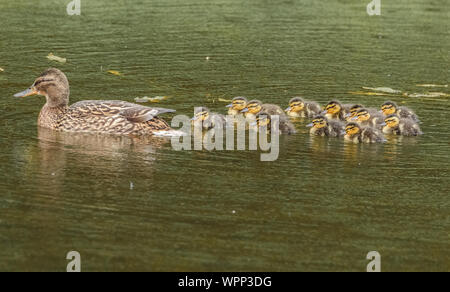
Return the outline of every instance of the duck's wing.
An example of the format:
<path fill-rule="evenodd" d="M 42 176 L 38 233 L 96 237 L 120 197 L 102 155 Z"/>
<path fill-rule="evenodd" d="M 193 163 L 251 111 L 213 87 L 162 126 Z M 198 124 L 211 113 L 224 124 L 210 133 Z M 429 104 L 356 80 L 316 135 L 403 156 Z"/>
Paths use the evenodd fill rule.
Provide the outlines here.
<path fill-rule="evenodd" d="M 121 116 L 132 122 L 145 122 L 150 120 L 159 115 L 171 112 L 175 112 L 175 110 L 169 109 L 148 107 L 123 101 L 113 101 L 95 100 L 93 101 L 82 101 L 74 104 L 69 108 L 76 114 L 83 116 L 102 116 L 106 117 L 117 116 Z"/>

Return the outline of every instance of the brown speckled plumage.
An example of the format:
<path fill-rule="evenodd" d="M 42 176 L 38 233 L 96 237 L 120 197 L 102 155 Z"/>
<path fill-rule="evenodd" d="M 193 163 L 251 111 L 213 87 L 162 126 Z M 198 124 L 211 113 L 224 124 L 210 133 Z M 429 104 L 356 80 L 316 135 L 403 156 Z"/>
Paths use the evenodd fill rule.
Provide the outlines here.
<path fill-rule="evenodd" d="M 69 84 L 65 75 L 59 69 L 49 69 L 40 76 L 36 80 L 30 89 L 15 96 L 25 96 L 37 94 L 46 96 L 47 102 L 42 109 L 39 115 L 38 122 L 38 126 L 58 131 L 71 132 L 98 133 L 125 135 L 150 135 L 160 131 L 167 131 L 171 130 L 170 126 L 163 120 L 156 116 L 160 114 L 175 111 L 173 110 L 158 108 L 152 108 L 123 101 L 105 100 L 82 101 L 69 106 Z"/>

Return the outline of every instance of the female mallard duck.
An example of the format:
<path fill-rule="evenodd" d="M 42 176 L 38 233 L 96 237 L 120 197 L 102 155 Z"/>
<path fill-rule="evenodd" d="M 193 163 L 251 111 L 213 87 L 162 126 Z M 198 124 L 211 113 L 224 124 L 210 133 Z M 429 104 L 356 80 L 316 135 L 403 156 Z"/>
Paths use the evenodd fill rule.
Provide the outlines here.
<path fill-rule="evenodd" d="M 386 117 L 395 114 L 397 114 L 401 119 L 408 118 L 412 120 L 417 123 L 421 122 L 420 121 L 417 115 L 410 109 L 406 107 L 401 106 L 399 107 L 396 103 L 391 101 L 387 101 L 381 106 L 381 110 Z"/>
<path fill-rule="evenodd" d="M 244 97 L 235 97 L 234 99 L 233 97 L 232 103 L 226 106 L 230 109 L 228 111 L 228 115 L 235 116 L 239 116 L 244 108 L 246 108 L 246 106 L 248 102 L 246 98 Z"/>
<path fill-rule="evenodd" d="M 418 136 L 423 134 L 418 123 L 408 118 L 400 118 L 396 113 L 385 118 L 385 122 L 383 125 L 383 133 L 387 134 L 391 134 L 407 136 Z"/>
<path fill-rule="evenodd" d="M 51 68 L 42 73 L 35 81 L 29 89 L 15 95 L 15 97 L 25 97 L 35 95 L 41 95 L 46 97 L 46 103 L 41 110 L 38 120 L 38 126 L 64 132 L 77 132 L 110 134 L 125 135 L 176 135 L 181 134 L 177 131 L 172 130 L 168 124 L 157 116 L 164 113 L 175 112 L 175 110 L 159 108 L 151 108 L 123 101 L 116 101 L 112 100 L 102 101 L 98 100 L 92 101 L 82 101 L 69 106 L 69 97 L 70 93 L 68 80 L 64 73 L 57 69 Z"/>
<path fill-rule="evenodd" d="M 289 116 L 294 117 L 311 118 L 321 113 L 321 108 L 318 103 L 309 101 L 306 101 L 299 97 L 295 97 L 291 99 L 289 103 L 289 107 L 285 110 Z"/>
<path fill-rule="evenodd" d="M 325 116 L 319 115 L 313 119 L 313 120 L 311 124 L 307 125 L 307 127 L 311 127 L 310 134 L 319 136 L 338 137 L 343 136 L 345 133 L 344 129 L 344 125 L 342 122 L 334 120 L 328 120 Z"/>
<path fill-rule="evenodd" d="M 384 116 L 381 114 L 376 112 L 372 112 L 367 109 L 362 108 L 364 109 L 360 109 L 352 119 L 352 120 L 357 122 L 361 127 L 373 127 L 373 128 L 381 130 L 382 129 L 382 125 L 384 122 Z"/>
<path fill-rule="evenodd" d="M 329 120 L 346 121 L 346 117 L 344 117 L 348 114 L 350 106 L 352 105 L 348 105 L 344 106 L 341 102 L 335 100 L 330 102 L 325 106 L 325 111 L 321 113 Z"/>
<path fill-rule="evenodd" d="M 192 119 L 194 126 L 201 126 L 202 128 L 207 130 L 218 127 L 225 128 L 226 124 L 226 119 L 223 115 L 216 113 L 211 113 L 209 109 L 205 107 L 199 107 L 194 110 L 195 115 Z"/>
<path fill-rule="evenodd" d="M 370 127 L 361 128 L 360 124 L 354 123 L 348 123 L 345 129 L 346 133 L 344 137 L 345 140 L 355 143 L 383 143 L 386 141 L 382 133 Z"/>
<path fill-rule="evenodd" d="M 271 104 L 262 104 L 262 102 L 258 100 L 253 100 L 247 103 L 247 106 L 240 112 L 245 113 L 245 118 L 251 118 L 256 117 L 257 114 L 261 112 L 265 112 L 269 114 L 270 115 L 277 115 L 281 117 L 286 117 L 286 115 L 284 111 L 279 106 Z"/>
<path fill-rule="evenodd" d="M 256 126 L 259 130 L 262 128 L 268 129 L 269 132 L 271 130 L 272 116 L 268 113 L 263 111 L 263 112 L 258 113 L 256 116 L 256 122 L 254 122 L 253 126 Z M 296 131 L 294 125 L 285 117 L 280 117 L 279 120 L 279 132 L 280 134 L 284 134 L 291 135 L 296 133 Z"/>

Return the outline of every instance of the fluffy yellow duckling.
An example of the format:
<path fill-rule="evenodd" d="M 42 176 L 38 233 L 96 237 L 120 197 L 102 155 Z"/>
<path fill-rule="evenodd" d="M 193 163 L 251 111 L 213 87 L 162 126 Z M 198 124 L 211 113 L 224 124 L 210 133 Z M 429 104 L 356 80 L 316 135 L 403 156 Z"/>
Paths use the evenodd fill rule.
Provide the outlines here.
<path fill-rule="evenodd" d="M 208 130 L 216 127 L 220 127 L 224 128 L 226 125 L 226 120 L 224 116 L 220 114 L 216 113 L 211 113 L 209 109 L 205 107 L 199 107 L 194 110 L 195 115 L 192 119 L 194 126 L 201 126 L 203 129 Z"/>
<path fill-rule="evenodd" d="M 310 101 L 306 101 L 299 97 L 295 97 L 291 99 L 289 103 L 289 107 L 285 110 L 287 112 L 288 116 L 295 117 L 307 118 L 311 118 L 321 113 L 321 109 L 320 105 L 315 102 Z"/>
<path fill-rule="evenodd" d="M 245 113 L 245 118 L 252 118 L 256 117 L 257 114 L 261 112 L 265 112 L 269 114 L 270 115 L 277 115 L 281 117 L 286 117 L 286 115 L 284 111 L 279 106 L 272 104 L 262 104 L 262 102 L 258 100 L 253 100 L 249 102 L 248 102 L 247 106 L 240 112 Z"/>
<path fill-rule="evenodd" d="M 266 112 L 261 112 L 256 115 L 256 122 L 252 124 L 254 125 L 252 126 L 257 126 L 258 130 L 262 128 L 267 128 L 270 132 L 271 128 L 272 116 Z M 280 134 L 284 134 L 291 135 L 296 133 L 296 131 L 294 125 L 285 117 L 280 117 L 279 122 L 279 130 Z"/>
<path fill-rule="evenodd" d="M 348 123 L 345 129 L 346 133 L 344 137 L 345 140 L 350 142 L 357 143 L 383 143 L 386 141 L 382 133 L 370 127 L 362 128 L 359 124 L 355 123 Z"/>
<path fill-rule="evenodd" d="M 238 116 L 241 115 L 241 111 L 246 108 L 246 106 L 248 102 L 246 98 L 244 97 L 235 97 L 234 99 L 233 97 L 232 103 L 226 106 L 229 108 L 228 113 L 228 115 L 234 116 Z"/>
<path fill-rule="evenodd" d="M 385 122 L 383 125 L 383 133 L 388 134 L 400 135 L 407 136 L 418 136 L 423 134 L 418 123 L 408 118 L 400 118 L 396 113 L 385 118 Z"/>
<path fill-rule="evenodd" d="M 322 112 L 322 115 L 326 115 L 324 116 L 329 120 L 346 121 L 346 117 L 344 117 L 348 114 L 350 105 L 345 106 L 340 102 L 336 100 L 329 102 L 325 107 L 325 111 Z"/>
<path fill-rule="evenodd" d="M 408 118 L 412 120 L 417 123 L 421 123 L 417 115 L 410 109 L 406 107 L 402 106 L 399 107 L 396 103 L 391 101 L 387 101 L 381 106 L 381 110 L 385 117 L 389 116 L 393 114 L 397 114 L 401 119 Z"/>
<path fill-rule="evenodd" d="M 104 100 L 82 101 L 69 106 L 69 98 L 70 92 L 68 79 L 62 71 L 54 68 L 50 68 L 44 72 L 38 77 L 30 88 L 15 95 L 15 97 L 25 97 L 35 95 L 41 95 L 46 97 L 46 103 L 41 110 L 38 119 L 38 126 L 62 132 L 75 132 L 126 135 L 177 135 L 181 133 L 174 130 L 163 120 L 158 117 L 158 115 L 171 112 L 175 112 L 175 110 L 148 107 L 123 101 L 111 100 Z"/>
<path fill-rule="evenodd" d="M 325 116 L 321 115 L 317 115 L 313 120 L 311 124 L 307 125 L 307 127 L 311 127 L 310 134 L 319 136 L 338 137 L 342 136 L 345 134 L 344 127 L 344 123 L 334 120 L 328 120 Z"/>
<path fill-rule="evenodd" d="M 366 109 L 360 109 L 352 119 L 352 121 L 356 121 L 361 127 L 373 127 L 373 128 L 381 130 L 382 129 L 382 125 L 384 122 L 384 117 L 381 113 L 373 112 L 372 110 L 372 112 Z"/>

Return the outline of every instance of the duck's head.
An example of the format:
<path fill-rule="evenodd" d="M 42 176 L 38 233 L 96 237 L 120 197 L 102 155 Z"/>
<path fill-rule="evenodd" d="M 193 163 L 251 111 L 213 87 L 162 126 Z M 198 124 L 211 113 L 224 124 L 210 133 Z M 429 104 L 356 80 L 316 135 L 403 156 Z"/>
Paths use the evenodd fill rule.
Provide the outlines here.
<path fill-rule="evenodd" d="M 328 124 L 328 120 L 324 116 L 320 115 L 318 116 L 317 116 L 313 119 L 312 123 L 308 124 L 307 127 L 313 127 L 319 129 L 326 127 Z"/>
<path fill-rule="evenodd" d="M 361 130 L 360 126 L 356 123 L 352 123 L 354 122 L 347 124 L 345 131 L 348 136 L 353 136 L 359 134 Z"/>
<path fill-rule="evenodd" d="M 396 113 L 397 111 L 397 104 L 391 101 L 387 101 L 381 106 L 381 110 L 385 116 L 388 116 Z"/>
<path fill-rule="evenodd" d="M 353 105 L 350 109 L 350 111 L 346 116 L 347 119 L 350 120 L 355 117 L 358 111 L 364 108 L 364 106 L 360 104 L 355 104 L 357 105 Z"/>
<path fill-rule="evenodd" d="M 245 97 L 234 97 L 231 104 L 227 105 L 227 107 L 237 111 L 242 111 L 246 106 L 248 101 L 247 100 Z"/>
<path fill-rule="evenodd" d="M 258 100 L 253 100 L 249 102 L 248 103 L 244 109 L 240 112 L 254 114 L 254 115 L 258 114 L 261 111 L 262 107 L 262 102 Z"/>
<path fill-rule="evenodd" d="M 264 112 L 261 112 L 256 115 L 256 125 L 259 127 L 268 127 L 271 123 L 271 117 L 268 113 Z"/>
<path fill-rule="evenodd" d="M 204 107 L 197 107 L 199 108 L 195 108 L 194 112 L 194 116 L 191 120 L 195 122 L 202 121 L 202 122 L 208 119 L 210 115 L 210 112 L 208 108 Z"/>
<path fill-rule="evenodd" d="M 390 128 L 397 128 L 400 122 L 400 118 L 395 114 L 391 115 L 390 115 L 385 118 L 385 126 L 388 126 Z"/>
<path fill-rule="evenodd" d="M 352 118 L 352 120 L 355 120 L 359 122 L 364 122 L 370 119 L 371 117 L 370 113 L 365 109 L 361 109 L 356 112 L 355 117 Z"/>
<path fill-rule="evenodd" d="M 340 102 L 335 100 L 330 102 L 325 106 L 325 112 L 324 110 L 323 114 L 337 114 L 341 111 L 343 107 L 341 103 Z"/>
<path fill-rule="evenodd" d="M 305 103 L 303 99 L 299 97 L 295 97 L 291 99 L 289 103 L 289 107 L 284 111 L 288 112 L 299 112 L 303 110 L 305 106 Z"/>
<path fill-rule="evenodd" d="M 45 96 L 47 100 L 47 104 L 51 107 L 55 107 L 68 105 L 70 92 L 69 87 L 69 83 L 67 78 L 63 72 L 58 69 L 50 68 L 41 74 L 28 89 L 22 92 L 18 93 L 13 96 L 18 97 L 25 97 L 35 95 L 40 95 Z"/>

